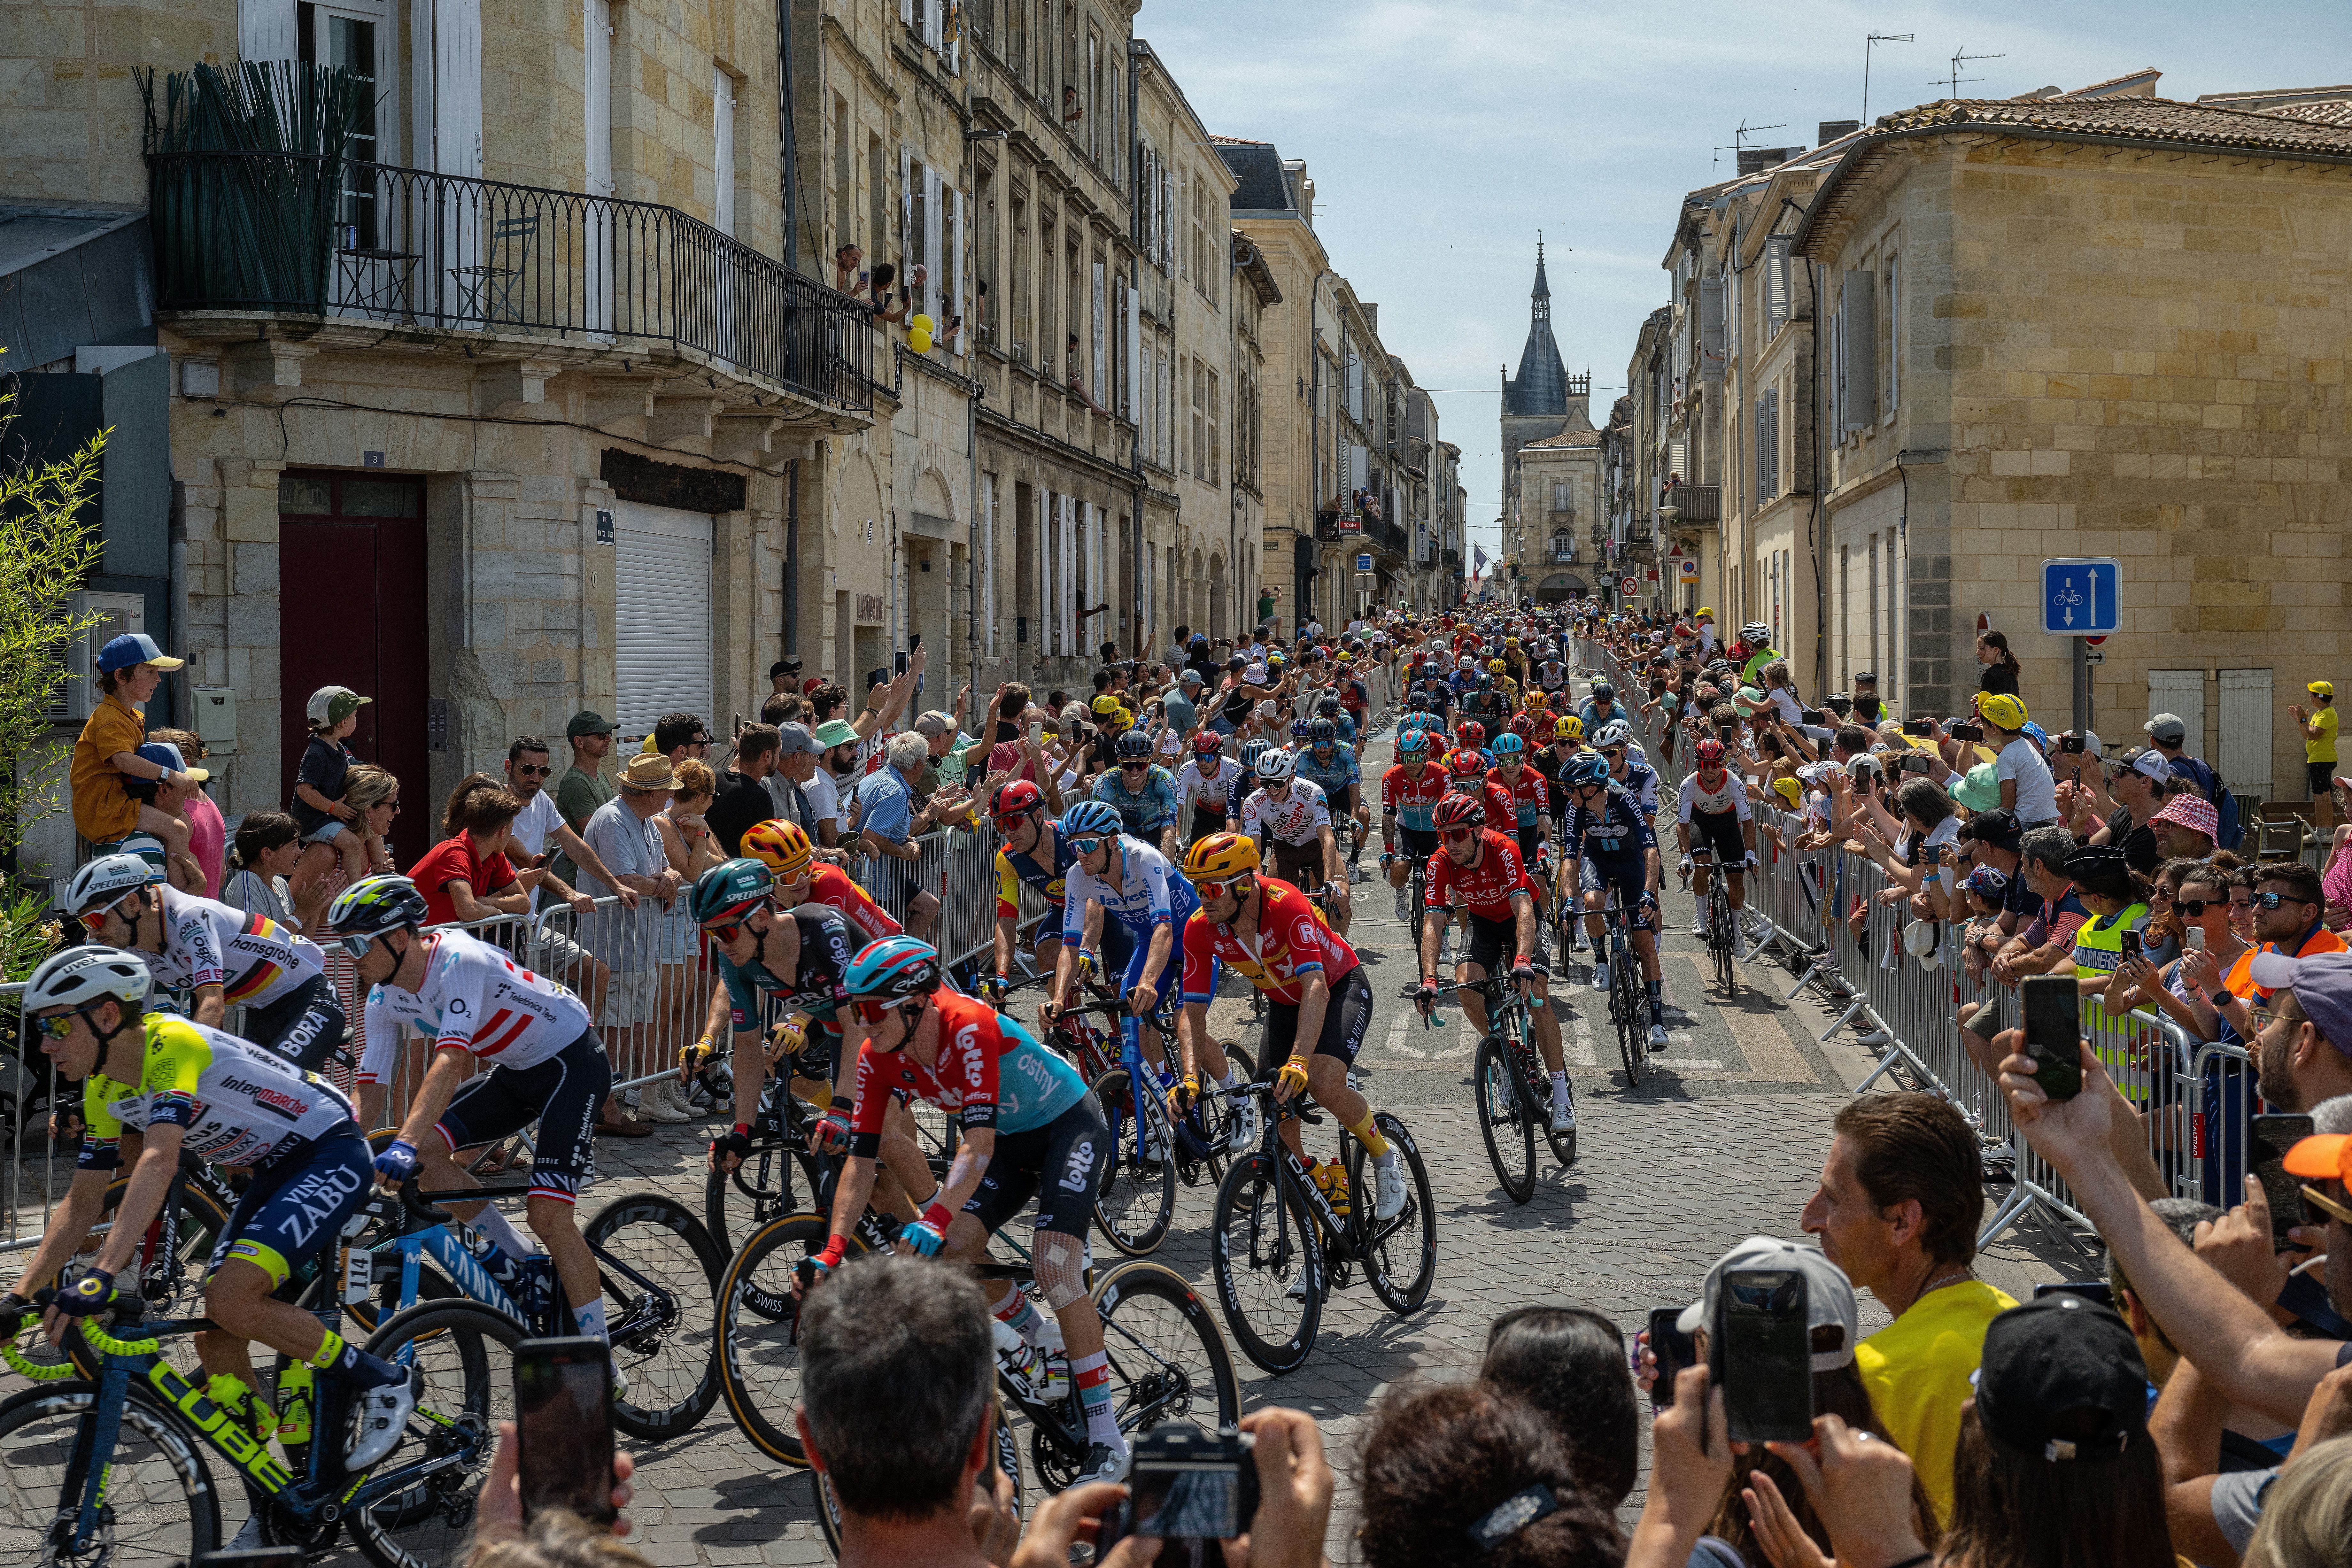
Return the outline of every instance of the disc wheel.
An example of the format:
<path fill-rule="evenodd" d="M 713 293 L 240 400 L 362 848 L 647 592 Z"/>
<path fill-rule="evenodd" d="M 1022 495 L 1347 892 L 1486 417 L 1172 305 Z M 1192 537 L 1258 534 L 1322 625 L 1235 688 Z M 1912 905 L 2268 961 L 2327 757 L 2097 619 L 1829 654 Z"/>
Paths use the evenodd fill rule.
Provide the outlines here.
<path fill-rule="evenodd" d="M 618 1198 L 598 1212 L 583 1234 L 595 1250 L 614 1363 L 626 1380 L 626 1390 L 614 1404 L 614 1426 L 634 1436 L 658 1442 L 680 1436 L 698 1425 L 719 1399 L 716 1297 L 723 1268 L 708 1231 L 680 1202 L 657 1194 Z"/>
<path fill-rule="evenodd" d="M 1474 1065 L 1474 1091 L 1481 1134 L 1501 1187 L 1515 1205 L 1529 1202 L 1534 1189 L 1534 1129 L 1515 1080 L 1517 1076 L 1505 1046 L 1491 1035 L 1479 1043 Z"/>
<path fill-rule="evenodd" d="M 1111 1161 L 1096 1196 L 1093 1211 L 1097 1227 L 1115 1248 L 1130 1257 L 1146 1255 L 1157 1248 L 1166 1235 L 1173 1213 L 1176 1180 L 1170 1124 L 1155 1086 L 1134 1094 L 1127 1068 L 1115 1067 L 1097 1079 L 1091 1089 L 1110 1133 Z"/>
<path fill-rule="evenodd" d="M 1348 1171 L 1350 1193 L 1356 1195 L 1349 1225 L 1357 1232 L 1356 1249 L 1368 1282 L 1383 1303 L 1401 1314 L 1422 1306 L 1433 1282 L 1436 1268 L 1436 1218 L 1429 1180 L 1419 1150 L 1402 1121 L 1391 1113 L 1377 1112 L 1374 1123 L 1405 1166 L 1406 1206 L 1389 1221 L 1376 1221 L 1366 1167 L 1370 1158 L 1360 1141 L 1348 1139 Z"/>
<path fill-rule="evenodd" d="M 97 1385 L 73 1379 L 21 1389 L 0 1405 L 0 1561 L 19 1564 L 49 1563 L 84 1565 L 187 1562 L 214 1550 L 220 1541 L 219 1497 L 197 1443 L 142 1390 L 134 1385 L 124 1406 L 105 1481 L 105 1499 L 89 1552 L 79 1555 L 61 1551 L 48 1539 L 63 1511 L 77 1507 L 86 1477 L 73 1462 L 77 1437 L 98 1405 Z"/>
<path fill-rule="evenodd" d="M 1212 1214 L 1213 1275 L 1228 1330 L 1245 1356 L 1267 1373 L 1284 1373 L 1301 1364 L 1311 1352 L 1318 1333 L 1326 1277 L 1321 1245 L 1303 1196 L 1279 1174 L 1275 1157 L 1262 1150 L 1236 1159 L 1221 1184 Z"/>

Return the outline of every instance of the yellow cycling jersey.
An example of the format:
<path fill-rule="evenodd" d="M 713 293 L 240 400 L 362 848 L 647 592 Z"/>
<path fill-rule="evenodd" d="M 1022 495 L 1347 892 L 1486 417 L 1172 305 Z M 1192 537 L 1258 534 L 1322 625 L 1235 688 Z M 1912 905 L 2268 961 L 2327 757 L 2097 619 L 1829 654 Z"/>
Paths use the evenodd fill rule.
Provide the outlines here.
<path fill-rule="evenodd" d="M 353 1121 L 352 1107 L 328 1081 L 247 1042 L 175 1015 L 150 1012 L 142 1016 L 146 1047 L 141 1080 L 136 1086 L 117 1082 L 94 1070 L 83 1085 L 85 1132 L 76 1168 L 105 1170 L 119 1164 L 119 1139 L 125 1129 L 141 1133 L 157 1124 L 182 1126 L 184 1150 L 211 1164 L 258 1166 Z"/>

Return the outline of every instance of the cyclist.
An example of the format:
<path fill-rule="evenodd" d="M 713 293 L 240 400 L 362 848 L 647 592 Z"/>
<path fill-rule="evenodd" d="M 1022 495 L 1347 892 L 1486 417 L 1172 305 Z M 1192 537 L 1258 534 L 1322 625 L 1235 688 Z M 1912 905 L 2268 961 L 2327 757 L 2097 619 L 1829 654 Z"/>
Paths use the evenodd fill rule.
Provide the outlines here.
<path fill-rule="evenodd" d="M 1002 1281 L 984 1281 L 995 1315 L 1037 1350 L 1066 1352 L 1091 1441 L 1076 1484 L 1118 1479 L 1129 1451 L 1112 1406 L 1101 1323 L 1086 1286 L 1085 1237 L 1112 1152 L 1108 1126 L 1077 1071 L 1008 1016 L 942 986 L 938 950 L 908 935 L 877 940 L 856 955 L 845 982 L 863 1037 L 856 1064 L 848 1160 L 836 1185 L 828 1245 L 811 1260 L 820 1277 L 841 1265 L 875 1184 L 887 1108 L 900 1092 L 940 1108 L 958 1122 L 961 1136 L 944 1183 L 917 1222 L 900 1228 L 898 1241 L 919 1255 L 976 1262 L 992 1234 L 1041 1195 L 1031 1255 L 1037 1289 L 1055 1321 L 1050 1325 L 1022 1289 Z"/>
<path fill-rule="evenodd" d="M 313 942 L 258 913 L 248 914 L 225 904 L 173 888 L 141 857 L 120 853 L 94 859 L 76 872 L 67 887 L 65 905 L 100 943 L 136 953 L 159 986 L 194 991 L 193 1018 L 207 1027 L 221 1028 L 228 1005 L 242 1005 L 244 1036 L 309 1071 L 315 1070 L 343 1040 L 348 1022 L 332 986 L 323 975 L 324 953 Z"/>
<path fill-rule="evenodd" d="M 841 867 L 815 860 L 814 848 L 804 829 L 788 819 L 772 819 L 756 825 L 743 835 L 740 845 L 743 855 L 760 862 L 771 873 L 779 902 L 787 909 L 808 903 L 825 905 L 840 912 L 852 928 L 856 944 L 900 932 L 903 928 Z"/>
<path fill-rule="evenodd" d="M 1318 700 L 1315 717 L 1333 722 L 1338 742 L 1360 753 L 1362 742 L 1357 719 L 1348 711 L 1336 695 L 1327 692 Z"/>
<path fill-rule="evenodd" d="M 1548 650 L 1546 658 L 1536 668 L 1535 679 L 1537 685 L 1550 698 L 1561 698 L 1567 692 L 1569 682 L 1569 671 L 1567 666 L 1560 660 L 1557 647 Z"/>
<path fill-rule="evenodd" d="M 70 1184 L 19 1282 L 0 1305 L 15 1310 L 86 1246 L 117 1169 L 128 1162 L 131 1179 L 91 1266 L 53 1298 L 52 1342 L 62 1339 L 66 1321 L 95 1315 L 113 1303 L 116 1276 L 137 1261 L 184 1154 L 254 1173 L 213 1247 L 204 1304 L 210 1326 L 194 1336 L 209 1397 L 265 1442 L 277 1418 L 252 1367 L 248 1342 L 257 1341 L 297 1363 L 333 1372 L 361 1394 L 362 1413 L 345 1462 L 355 1472 L 375 1464 L 396 1446 L 421 1387 L 421 1376 L 350 1346 L 310 1312 L 272 1296 L 298 1267 L 332 1247 L 370 1191 L 369 1152 L 348 1101 L 321 1079 L 210 1026 L 145 1008 L 152 974 L 132 956 L 81 946 L 50 957 L 27 980 L 19 1001 L 53 1069 L 81 1085 L 84 1131 Z M 237 1540 L 261 1543 L 250 1521 Z"/>
<path fill-rule="evenodd" d="M 1596 956 L 1591 987 L 1598 994 L 1609 989 L 1607 965 L 1598 959 L 1603 950 L 1602 910 L 1612 888 L 1627 918 L 1643 973 L 1651 1018 L 1648 1043 L 1654 1053 L 1666 1047 L 1661 973 L 1654 926 L 1657 901 L 1653 890 L 1660 873 L 1657 844 L 1650 817 L 1643 814 L 1633 796 L 1610 777 L 1607 763 L 1597 754 L 1580 755 L 1564 773 L 1570 799 L 1564 807 L 1563 853 L 1558 873 L 1562 879 L 1579 877 L 1581 861 L 1591 859 L 1594 884 L 1585 895 L 1589 929 Z"/>
<path fill-rule="evenodd" d="M 1725 874 L 1727 897 L 1736 928 L 1744 906 L 1744 872 L 1757 868 L 1757 826 L 1751 816 L 1744 779 L 1726 766 L 1726 749 L 1720 740 L 1701 739 L 1694 749 L 1695 772 L 1684 778 L 1680 787 L 1677 831 L 1680 875 L 1694 877 L 1691 850 L 1694 833 L 1713 850 L 1714 865 Z M 1697 868 L 1692 884 L 1699 900 L 1691 929 L 1694 936 L 1706 937 L 1706 903 L 1709 872 Z"/>
<path fill-rule="evenodd" d="M 1501 823 L 1516 823 L 1517 806 L 1509 791 L 1493 781 L 1492 773 L 1496 764 L 1489 753 L 1465 747 L 1450 753 L 1445 763 L 1449 793 L 1467 795 L 1479 801 L 1487 820 Z"/>
<path fill-rule="evenodd" d="M 579 1188 L 593 1176 L 595 1114 L 610 1090 L 613 1072 L 587 1008 L 571 990 L 517 964 L 505 952 L 460 931 L 425 932 L 425 901 L 407 878 L 385 875 L 366 878 L 338 893 L 328 910 L 328 925 L 369 989 L 363 1017 L 366 1046 L 359 1081 L 383 1091 L 406 1026 L 431 1036 L 434 1057 L 397 1136 L 373 1161 L 387 1184 L 421 1176 L 430 1191 L 478 1187 L 478 1180 L 451 1158 L 457 1150 L 488 1144 L 537 1123 L 525 1222 L 545 1247 L 583 1334 L 608 1341 L 606 1310 L 595 1261 L 576 1225 Z M 508 1250 L 520 1240 L 484 1201 L 445 1205 Z M 492 1063 L 488 1071 L 473 1071 L 477 1058 Z"/>
<path fill-rule="evenodd" d="M 1038 891 L 1049 905 L 1034 936 L 1035 961 L 1041 969 L 1054 968 L 1058 963 L 1066 878 L 1074 858 L 1055 823 L 1045 817 L 1045 797 L 1036 784 L 1016 778 L 999 786 L 989 806 L 990 816 L 1003 841 L 993 859 L 998 881 L 992 993 L 1000 999 L 1010 978 L 1013 956 L 1018 947 L 1019 892 L 1024 883 Z"/>
<path fill-rule="evenodd" d="M 1630 725 L 1621 718 L 1603 725 L 1593 735 L 1593 744 L 1608 765 L 1612 778 L 1635 797 L 1645 818 L 1654 820 L 1658 812 L 1659 780 L 1656 772 L 1640 759 Z"/>
<path fill-rule="evenodd" d="M 1420 707 L 1431 715 L 1436 727 L 1442 731 L 1446 728 L 1448 711 L 1454 702 L 1454 693 L 1451 685 L 1444 678 L 1441 665 L 1433 658 L 1420 666 L 1420 677 L 1413 689 L 1420 700 Z"/>
<path fill-rule="evenodd" d="M 1236 833 L 1204 840 L 1188 852 L 1183 873 L 1200 896 L 1200 910 L 1183 927 L 1184 1009 L 1180 1025 L 1189 1088 L 1196 1088 L 1202 1072 L 1233 1087 L 1228 1059 L 1208 1028 L 1207 1009 L 1220 964 L 1249 976 L 1267 1001 L 1263 1081 L 1270 1079 L 1279 1103 L 1307 1090 L 1363 1144 L 1374 1163 L 1376 1218 L 1386 1221 L 1402 1211 L 1407 1193 L 1397 1152 L 1376 1126 L 1370 1102 L 1349 1084 L 1348 1070 L 1362 1046 L 1372 1009 L 1371 985 L 1355 952 L 1299 889 L 1262 873 L 1257 846 Z M 1339 1209 L 1347 1201 L 1343 1164 L 1335 1159 L 1327 1173 L 1303 1153 L 1296 1120 L 1284 1122 L 1280 1136 Z M 1259 1138 L 1254 1101 L 1236 1101 L 1248 1128 L 1236 1127 L 1232 1148 L 1243 1151 Z"/>
<path fill-rule="evenodd" d="M 1118 771 L 1102 775 L 1094 785 L 1093 798 L 1115 808 L 1126 833 L 1159 848 L 1163 856 L 1174 856 L 1178 840 L 1178 803 L 1171 774 L 1150 760 L 1150 739 L 1138 728 L 1120 733 L 1114 745 Z"/>
<path fill-rule="evenodd" d="M 1739 627 L 1737 642 L 1730 652 L 1739 669 L 1739 679 L 1745 684 L 1760 685 L 1757 672 L 1782 656 L 1769 645 L 1770 630 L 1763 622 L 1750 622 Z"/>
<path fill-rule="evenodd" d="M 1164 1068 L 1165 1055 L 1153 1016 L 1171 1000 L 1179 973 L 1175 936 L 1196 904 L 1190 889 L 1159 850 L 1122 833 L 1117 813 L 1102 802 L 1080 802 L 1065 813 L 1060 827 L 1073 858 L 1066 879 L 1061 940 L 1047 998 L 1039 1007 L 1040 1025 L 1050 1033 L 1063 1008 L 1084 1000 L 1075 991 L 1081 954 L 1100 959 L 1097 973 L 1120 976 L 1119 990 L 1130 1016 L 1139 1019 L 1142 1052 L 1154 1068 Z"/>
<path fill-rule="evenodd" d="M 1205 729 L 1192 739 L 1193 756 L 1176 775 L 1177 814 L 1188 844 L 1225 830 L 1227 795 L 1239 777 L 1239 766 L 1229 763 L 1222 754 L 1222 737 Z"/>
<path fill-rule="evenodd" d="M 1349 879 L 1353 881 L 1361 850 L 1370 835 L 1370 813 L 1362 794 L 1357 753 L 1329 718 L 1319 718 L 1309 722 L 1307 746 L 1296 755 L 1297 776 L 1317 785 L 1323 793 L 1333 822 L 1352 819 L 1357 826 L 1348 858 Z"/>
<path fill-rule="evenodd" d="M 1329 806 L 1319 786 L 1296 777 L 1297 758 L 1290 752 L 1268 752 L 1260 757 L 1255 770 L 1260 787 L 1249 795 L 1239 816 L 1237 830 L 1246 836 L 1268 839 L 1276 875 L 1310 893 L 1321 893 L 1333 925 L 1344 937 L 1349 922 L 1348 875 L 1340 862 L 1331 828 Z"/>
<path fill-rule="evenodd" d="M 1382 776 L 1382 824 L 1384 847 L 1381 863 L 1395 893 L 1395 916 L 1400 921 L 1411 919 L 1407 900 L 1412 865 L 1427 859 L 1438 845 L 1432 825 L 1434 805 L 1446 794 L 1447 773 L 1431 764 L 1432 736 L 1424 730 L 1410 730 L 1401 732 L 1395 743 L 1396 763 Z"/>
<path fill-rule="evenodd" d="M 1555 1133 L 1573 1131 L 1576 1121 L 1556 1015 L 1545 1004 L 1549 975 L 1540 948 L 1537 885 L 1509 836 L 1484 826 L 1484 808 L 1475 797 L 1455 795 L 1439 803 L 1433 818 L 1444 852 L 1432 858 L 1424 898 L 1429 910 L 1460 909 L 1467 918 L 1467 942 L 1456 964 L 1457 995 L 1466 1018 L 1480 1036 L 1488 1029 L 1484 997 L 1475 988 L 1498 970 L 1506 953 L 1512 954 L 1512 979 L 1530 997 L 1534 1029 L 1551 1084 L 1550 1128 Z M 1417 1011 L 1427 1017 L 1436 1003 L 1442 921 L 1425 921 L 1418 961 L 1422 981 L 1414 995 Z"/>
<path fill-rule="evenodd" d="M 1624 717 L 1623 710 L 1616 703 L 1613 686 L 1609 681 L 1600 680 L 1592 683 L 1590 699 L 1579 708 L 1578 714 L 1588 733 L 1596 734 L 1599 729 L 1609 722 Z"/>
<path fill-rule="evenodd" d="M 1492 748 L 1498 763 L 1488 776 L 1490 781 L 1503 788 L 1513 801 L 1513 815 L 1506 820 L 1507 831 L 1514 829 L 1523 863 L 1533 868 L 1548 849 L 1551 828 L 1550 798 L 1543 773 L 1528 764 L 1525 742 L 1516 732 L 1497 736 Z"/>
<path fill-rule="evenodd" d="M 1463 699 L 1463 710 L 1466 720 L 1476 721 L 1489 731 L 1499 731 L 1507 721 L 1514 705 L 1510 698 L 1499 688 L 1497 676 L 1490 668 L 1477 671 L 1475 687 Z"/>

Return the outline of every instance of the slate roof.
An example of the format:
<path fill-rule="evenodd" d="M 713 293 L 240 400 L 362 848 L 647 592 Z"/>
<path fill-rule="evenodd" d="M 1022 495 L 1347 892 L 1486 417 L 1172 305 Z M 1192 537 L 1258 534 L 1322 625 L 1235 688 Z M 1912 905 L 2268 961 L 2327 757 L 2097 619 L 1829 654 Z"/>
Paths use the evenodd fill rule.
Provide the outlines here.
<path fill-rule="evenodd" d="M 1521 447 L 1522 451 L 1539 449 L 1566 449 L 1588 447 L 1597 447 L 1601 443 L 1603 432 L 1595 429 L 1564 431 L 1557 436 L 1527 443 Z"/>
<path fill-rule="evenodd" d="M 1280 213 L 1295 211 L 1277 148 L 1272 142 L 1238 140 L 1212 135 L 1217 153 L 1239 182 L 1230 200 L 1230 210 L 1236 212 Z"/>

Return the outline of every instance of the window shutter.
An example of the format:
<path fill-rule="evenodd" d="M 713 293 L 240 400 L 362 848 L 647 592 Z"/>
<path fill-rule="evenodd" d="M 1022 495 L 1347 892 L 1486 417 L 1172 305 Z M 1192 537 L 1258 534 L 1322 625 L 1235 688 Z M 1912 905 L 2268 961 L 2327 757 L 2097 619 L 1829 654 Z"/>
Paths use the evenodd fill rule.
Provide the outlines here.
<path fill-rule="evenodd" d="M 899 0 L 899 13 L 902 25 L 911 27 L 915 25 L 916 10 L 916 0 Z"/>
<path fill-rule="evenodd" d="M 1752 468 L 1754 478 L 1754 504 L 1760 509 L 1767 496 L 1764 463 L 1766 439 L 1765 427 L 1765 405 L 1763 398 L 1759 396 L 1752 405 L 1752 437 L 1754 458 Z"/>
<path fill-rule="evenodd" d="M 1725 310 L 1724 280 L 1719 276 L 1701 279 L 1699 283 L 1701 372 L 1702 379 L 1719 380 L 1723 372 L 1725 347 Z"/>
<path fill-rule="evenodd" d="M 919 295 L 919 309 L 932 316 L 939 329 L 944 331 L 945 298 L 941 255 L 944 208 L 943 204 L 943 182 L 938 171 L 926 167 L 923 174 L 925 231 L 920 237 L 922 261 L 927 269 L 927 279 Z"/>
<path fill-rule="evenodd" d="M 966 301 L 968 265 L 964 245 L 964 193 L 959 188 L 950 190 L 950 229 L 949 255 L 953 272 L 953 291 L 946 305 L 947 313 L 961 318 L 968 313 Z M 959 357 L 965 353 L 971 334 L 959 331 L 954 341 L 954 352 Z"/>
<path fill-rule="evenodd" d="M 1840 304 L 1840 339 L 1843 353 L 1843 429 L 1850 433 L 1868 427 L 1875 409 L 1876 335 L 1874 305 L 1874 277 L 1868 270 L 1850 270 L 1843 273 Z"/>
<path fill-rule="evenodd" d="M 1766 478 L 1767 496 L 1777 496 L 1781 492 L 1779 389 L 1775 386 L 1764 392 L 1765 437 L 1761 463 Z"/>
<path fill-rule="evenodd" d="M 1786 236 L 1771 236 L 1765 242 L 1763 287 L 1765 291 L 1766 328 L 1767 339 L 1788 321 L 1790 314 L 1790 238 Z"/>
<path fill-rule="evenodd" d="M 1135 289 L 1122 286 L 1123 317 L 1126 333 L 1125 353 L 1125 384 L 1122 390 L 1121 412 L 1130 422 L 1139 423 L 1135 403 L 1139 374 L 1140 332 L 1139 299 Z"/>

